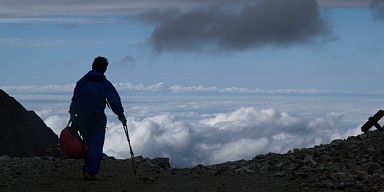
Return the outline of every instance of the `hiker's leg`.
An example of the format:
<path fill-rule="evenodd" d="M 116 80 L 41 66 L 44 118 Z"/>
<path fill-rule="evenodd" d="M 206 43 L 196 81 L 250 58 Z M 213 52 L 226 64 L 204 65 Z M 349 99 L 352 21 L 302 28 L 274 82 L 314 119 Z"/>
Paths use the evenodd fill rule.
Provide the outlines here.
<path fill-rule="evenodd" d="M 84 166 L 83 171 L 93 175 L 95 175 L 99 172 L 101 159 L 102 159 L 104 141 L 105 139 L 105 133 L 106 119 L 104 115 L 104 118 L 98 119 L 94 125 L 92 127 L 92 131 L 91 129 L 90 134 L 88 142 L 88 151 L 87 158 L 86 158 Z"/>
<path fill-rule="evenodd" d="M 95 140 L 92 140 L 92 138 L 88 144 L 88 153 L 85 166 L 84 169 L 84 171 L 89 173 L 93 175 L 95 175 L 99 172 L 101 159 L 102 159 L 103 150 L 104 140 L 104 132 L 102 137 L 100 133 L 100 135 L 99 139 Z M 105 128 L 104 131 L 105 133 Z"/>

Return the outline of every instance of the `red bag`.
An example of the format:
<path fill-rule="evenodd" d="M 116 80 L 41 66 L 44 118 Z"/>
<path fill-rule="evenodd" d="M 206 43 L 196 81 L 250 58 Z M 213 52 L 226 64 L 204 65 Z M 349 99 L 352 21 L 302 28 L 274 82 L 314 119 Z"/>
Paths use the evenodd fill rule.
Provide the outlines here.
<path fill-rule="evenodd" d="M 67 126 L 62 131 L 59 138 L 60 140 L 60 145 L 62 152 L 68 157 L 66 158 L 75 159 L 83 159 L 86 157 L 88 149 L 88 145 L 85 143 L 83 141 L 79 135 L 70 131 L 71 127 Z"/>

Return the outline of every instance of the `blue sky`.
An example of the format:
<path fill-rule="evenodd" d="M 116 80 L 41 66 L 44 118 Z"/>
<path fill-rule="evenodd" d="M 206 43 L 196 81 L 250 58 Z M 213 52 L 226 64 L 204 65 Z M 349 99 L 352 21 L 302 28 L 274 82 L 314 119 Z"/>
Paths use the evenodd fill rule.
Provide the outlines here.
<path fill-rule="evenodd" d="M 284 39 L 287 33 L 275 33 L 276 39 L 254 36 L 243 45 L 237 46 L 235 41 L 246 34 L 248 28 L 240 25 L 242 21 L 240 15 L 241 9 L 247 6 L 252 8 L 256 15 L 250 18 L 258 22 L 266 22 L 283 11 L 278 9 L 281 0 L 271 0 L 272 4 L 267 7 L 271 12 L 266 19 L 256 18 L 259 5 L 252 0 L 235 1 L 233 10 L 228 8 L 232 1 L 194 1 L 182 0 L 156 1 L 151 0 L 126 2 L 117 0 L 106 3 L 102 1 L 57 1 L 53 2 L 40 0 L 26 1 L 21 0 L 15 1 L 1 0 L 0 35 L 0 48 L 3 68 L 0 72 L 1 80 L 0 85 L 34 85 L 67 84 L 76 82 L 81 76 L 89 70 L 93 58 L 99 55 L 107 57 L 111 62 L 107 75 L 111 81 L 149 84 L 163 82 L 168 85 L 183 85 L 188 86 L 197 85 L 223 87 L 239 87 L 269 89 L 313 89 L 374 91 L 380 88 L 382 77 L 384 54 L 384 21 L 374 17 L 378 14 L 369 7 L 370 1 L 366 0 L 345 1 L 341 0 L 330 1 L 318 0 L 319 19 L 324 22 L 326 27 L 302 34 L 292 29 L 294 34 Z M 198 28 L 206 22 L 212 22 L 205 30 L 215 27 L 224 18 L 231 21 L 231 17 L 239 19 L 223 24 L 222 30 L 213 30 L 208 34 Z M 293 28 L 288 21 L 271 21 L 279 31 Z M 289 0 L 287 8 L 296 3 L 311 2 L 315 1 Z M 213 4 L 217 12 L 218 18 L 208 14 Z M 223 26 L 240 26 L 240 30 L 233 32 Z M 268 28 L 266 34 L 274 33 L 267 24 L 253 27 Z M 302 27 L 299 22 L 297 27 L 310 31 L 312 24 L 303 23 L 309 28 Z M 201 12 L 201 19 L 192 17 L 194 12 Z M 259 29 L 248 29 L 253 33 L 259 33 Z M 155 35 L 160 36 L 154 43 L 149 41 L 155 39 Z M 160 28 L 167 33 L 156 33 Z M 234 44 L 228 45 L 229 40 Z M 171 16 L 173 20 L 166 20 Z"/>
<path fill-rule="evenodd" d="M 169 44 L 170 49 L 158 50 L 150 42 L 155 30 L 166 23 L 165 16 L 155 18 L 161 21 L 148 22 L 151 18 L 149 13 L 162 13 L 175 14 L 175 18 L 191 13 L 195 10 L 205 9 L 218 1 L 207 1 L 203 3 L 188 1 L 165 1 L 161 7 L 154 1 L 144 1 L 140 5 L 125 3 L 121 1 L 110 1 L 111 7 L 98 0 L 94 3 L 84 1 L 84 7 L 74 2 L 68 3 L 63 2 L 59 5 L 45 1 L 35 0 L 33 4 L 46 5 L 41 7 L 32 6 L 28 1 L 5 1 L 1 17 L 0 48 L 3 69 L 0 73 L 2 78 L 1 85 L 35 85 L 66 84 L 76 82 L 89 68 L 94 57 L 100 55 L 107 57 L 111 64 L 107 73 L 108 78 L 115 82 L 127 82 L 149 84 L 163 82 L 168 85 L 198 85 L 224 87 L 239 87 L 269 89 L 312 89 L 374 91 L 381 88 L 379 82 L 383 80 L 382 76 L 384 55 L 384 22 L 375 18 L 375 13 L 368 7 L 369 1 L 350 1 L 361 3 L 351 6 L 342 1 L 337 5 L 327 5 L 327 1 L 318 1 L 320 17 L 329 27 L 328 35 L 321 40 L 316 39 L 324 34 L 315 34 L 304 40 L 299 39 L 282 43 L 267 39 L 257 45 L 244 48 L 230 48 L 224 49 L 217 45 L 212 48 L 199 45 L 217 36 L 186 39 L 187 35 L 179 42 L 182 46 Z M 254 1 L 237 1 L 236 6 L 254 5 Z M 176 37 L 178 28 L 168 28 L 167 34 Z M 273 0 L 277 7 L 281 0 Z M 192 48 L 187 45 L 199 44 Z M 97 8 L 92 12 L 92 4 Z M 116 9 L 120 5 L 121 9 Z"/>

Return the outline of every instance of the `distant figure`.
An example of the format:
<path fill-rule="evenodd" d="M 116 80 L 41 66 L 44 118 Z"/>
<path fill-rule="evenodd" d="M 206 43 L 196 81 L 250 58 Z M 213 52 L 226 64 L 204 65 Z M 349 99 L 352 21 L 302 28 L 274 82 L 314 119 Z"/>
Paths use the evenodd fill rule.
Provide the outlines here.
<path fill-rule="evenodd" d="M 118 117 L 125 127 L 127 121 L 125 116 L 120 97 L 112 83 L 106 79 L 105 73 L 108 65 L 108 60 L 103 57 L 98 57 L 94 59 L 92 66 L 92 70 L 90 71 L 78 81 L 75 87 L 69 112 L 72 125 L 78 128 L 83 138 L 84 142 L 88 144 L 88 152 L 83 164 L 83 173 L 84 179 L 90 180 L 94 180 L 99 171 L 103 152 L 103 148 L 105 137 L 107 119 L 104 111 L 107 104 Z"/>

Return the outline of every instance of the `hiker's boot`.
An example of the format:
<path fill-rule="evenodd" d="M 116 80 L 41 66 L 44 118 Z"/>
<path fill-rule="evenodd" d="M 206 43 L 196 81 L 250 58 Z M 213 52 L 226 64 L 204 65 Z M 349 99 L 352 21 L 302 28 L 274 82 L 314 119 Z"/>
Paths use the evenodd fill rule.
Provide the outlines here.
<path fill-rule="evenodd" d="M 96 180 L 96 177 L 93 175 L 86 172 L 83 174 L 84 179 L 87 180 Z"/>

